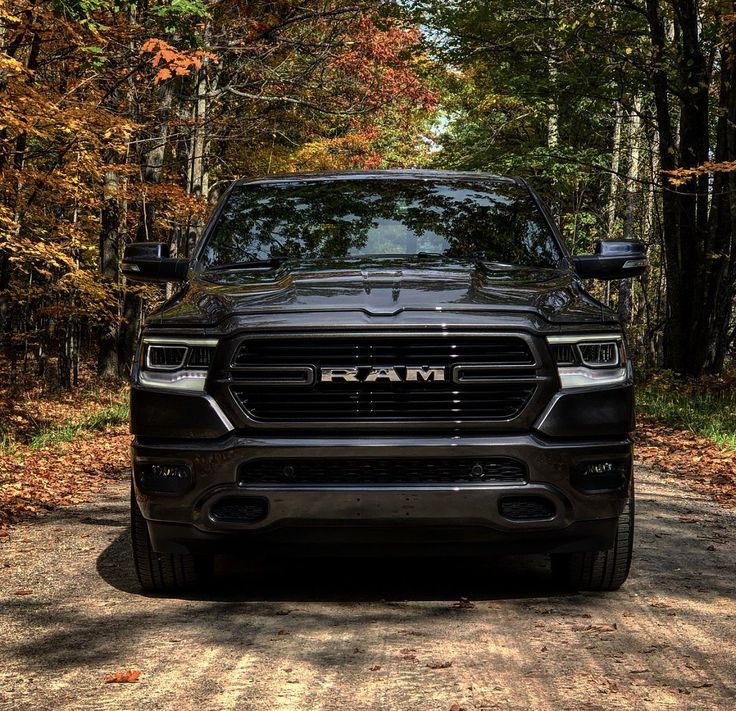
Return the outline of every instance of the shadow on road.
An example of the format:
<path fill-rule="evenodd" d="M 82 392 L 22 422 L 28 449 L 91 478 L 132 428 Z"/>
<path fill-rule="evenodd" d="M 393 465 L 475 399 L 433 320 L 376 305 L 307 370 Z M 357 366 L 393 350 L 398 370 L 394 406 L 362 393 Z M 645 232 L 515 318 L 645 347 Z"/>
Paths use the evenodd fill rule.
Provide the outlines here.
<path fill-rule="evenodd" d="M 521 556 L 489 558 L 405 557 L 386 559 L 371 557 L 328 557 L 292 558 L 283 556 L 261 559 L 225 555 L 217 557 L 214 576 L 205 589 L 186 598 L 203 600 L 325 602 L 433 600 L 458 600 L 462 597 L 475 600 L 555 596 L 570 593 L 554 586 L 546 556 Z M 97 571 L 106 583 L 124 592 L 142 594 L 133 567 L 128 529 L 112 542 L 97 558 Z"/>
<path fill-rule="evenodd" d="M 547 556 L 528 556 L 469 558 L 430 558 L 426 556 L 407 558 L 359 557 L 360 549 L 356 547 L 357 556 L 334 558 L 280 558 L 253 559 L 219 556 L 211 584 L 193 599 L 231 601 L 349 601 L 457 600 L 463 596 L 472 600 L 493 600 L 569 596 L 569 592 L 556 586 L 551 578 Z M 728 539 L 728 524 L 716 513 L 703 514 L 689 497 L 664 482 L 654 481 L 648 484 L 650 490 L 639 494 L 633 577 L 641 570 L 651 587 L 678 598 L 688 598 L 696 591 L 728 597 L 733 594 L 732 582 L 714 551 Z M 141 594 L 131 560 L 129 530 L 125 530 L 98 556 L 97 569 L 105 583 L 128 593 Z M 127 524 L 127 508 L 119 511 L 96 511 L 95 524 L 106 525 L 117 520 L 121 528 Z"/>

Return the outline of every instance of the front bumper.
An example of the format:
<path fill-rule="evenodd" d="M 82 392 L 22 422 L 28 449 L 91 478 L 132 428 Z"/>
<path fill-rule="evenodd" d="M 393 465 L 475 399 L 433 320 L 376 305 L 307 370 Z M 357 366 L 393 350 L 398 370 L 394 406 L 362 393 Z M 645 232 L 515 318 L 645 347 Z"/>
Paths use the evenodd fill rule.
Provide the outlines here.
<path fill-rule="evenodd" d="M 501 550 L 582 550 L 606 548 L 612 544 L 616 520 L 626 500 L 631 469 L 631 443 L 628 438 L 560 441 L 529 435 L 483 437 L 415 437 L 251 438 L 232 435 L 218 440 L 161 441 L 136 439 L 133 445 L 134 482 L 139 505 L 148 522 L 154 548 L 162 553 L 231 548 L 248 552 L 268 544 L 294 546 L 300 543 L 398 542 L 499 544 Z M 293 459 L 310 458 L 387 458 L 510 457 L 526 463 L 529 481 L 517 484 L 365 485 L 254 485 L 238 474 L 242 464 L 256 458 Z M 145 494 L 140 485 L 140 471 L 152 463 L 185 465 L 192 473 L 193 485 L 182 495 Z M 573 473 L 582 463 L 613 460 L 625 463 L 625 481 L 615 490 L 586 492 L 572 484 Z M 506 497 L 531 496 L 548 501 L 553 514 L 538 520 L 511 520 L 503 515 L 500 504 Z M 223 500 L 265 501 L 264 515 L 252 522 L 218 520 L 212 510 Z"/>

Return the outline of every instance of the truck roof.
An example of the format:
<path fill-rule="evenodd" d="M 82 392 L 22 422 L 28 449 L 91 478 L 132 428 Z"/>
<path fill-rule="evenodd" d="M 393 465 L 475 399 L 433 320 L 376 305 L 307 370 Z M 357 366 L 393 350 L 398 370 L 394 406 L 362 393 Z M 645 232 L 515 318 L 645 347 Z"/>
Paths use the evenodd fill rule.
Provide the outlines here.
<path fill-rule="evenodd" d="M 330 171 L 287 173 L 242 178 L 235 181 L 235 185 L 262 183 L 297 181 L 329 181 L 352 180 L 389 179 L 474 179 L 508 184 L 521 183 L 520 179 L 483 172 L 416 169 L 393 169 L 383 170 L 376 169 L 372 170 L 346 171 Z"/>

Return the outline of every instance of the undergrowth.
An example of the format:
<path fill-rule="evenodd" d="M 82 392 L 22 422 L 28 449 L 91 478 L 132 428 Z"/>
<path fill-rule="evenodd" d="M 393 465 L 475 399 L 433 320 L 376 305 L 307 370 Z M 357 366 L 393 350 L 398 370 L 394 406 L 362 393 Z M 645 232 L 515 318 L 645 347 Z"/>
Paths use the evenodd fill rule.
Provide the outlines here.
<path fill-rule="evenodd" d="M 70 441 L 84 433 L 103 430 L 106 426 L 123 424 L 128 421 L 129 413 L 128 403 L 122 402 L 116 402 L 77 422 L 71 422 L 42 430 L 30 440 L 29 446 L 35 449 Z"/>
<path fill-rule="evenodd" d="M 710 439 L 720 446 L 736 450 L 736 371 L 720 377 L 705 377 L 683 382 L 667 370 L 648 375 L 636 388 L 637 413 L 675 428 L 688 430 L 696 434 Z"/>
<path fill-rule="evenodd" d="M 118 426 L 127 422 L 129 415 L 127 389 L 118 387 L 96 387 L 92 386 L 62 393 L 48 393 L 29 391 L 20 393 L 0 392 L 3 403 L 0 407 L 0 456 L 16 453 L 20 448 L 40 449 L 54 446 L 104 429 L 109 426 Z"/>

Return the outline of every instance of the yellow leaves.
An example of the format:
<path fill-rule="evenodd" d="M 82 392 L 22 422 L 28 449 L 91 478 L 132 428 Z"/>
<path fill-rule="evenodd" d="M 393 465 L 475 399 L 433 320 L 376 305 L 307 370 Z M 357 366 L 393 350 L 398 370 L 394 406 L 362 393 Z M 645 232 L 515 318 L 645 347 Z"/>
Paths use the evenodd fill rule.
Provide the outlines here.
<path fill-rule="evenodd" d="M 113 135 L 122 145 L 128 138 L 130 131 L 115 129 L 120 119 L 100 107 L 100 96 L 96 93 L 82 98 L 78 93 L 73 95 L 73 100 L 64 94 L 56 93 L 53 89 L 39 81 L 29 84 L 24 77 L 11 75 L 8 79 L 3 94 L 3 109 L 0 113 L 0 127 L 11 134 L 25 133 L 30 138 L 53 145 L 61 143 L 65 146 L 71 142 L 93 146 L 99 146 L 106 131 L 111 130 Z"/>
<path fill-rule="evenodd" d="M 42 239 L 23 236 L 18 238 L 13 237 L 9 239 L 0 239 L 0 248 L 8 250 L 10 261 L 23 271 L 27 271 L 34 266 L 36 271 L 42 270 L 47 271 L 56 268 L 75 268 L 75 263 L 73 259 L 59 250 L 58 246 Z"/>
<path fill-rule="evenodd" d="M 489 111 L 497 111 L 502 110 L 506 111 L 513 110 L 521 110 L 526 111 L 529 109 L 523 105 L 517 97 L 507 96 L 499 94 L 488 93 L 478 104 L 473 111 L 477 114 L 482 114 Z"/>
<path fill-rule="evenodd" d="M 0 5 L 0 20 L 2 20 L 4 25 L 12 25 L 17 24 L 21 22 L 21 18 L 17 15 L 13 14 Z"/>
<path fill-rule="evenodd" d="M 156 207 L 157 217 L 164 225 L 170 221 L 179 223 L 187 221 L 195 217 L 204 217 L 207 210 L 207 204 L 204 199 L 187 193 L 181 186 L 173 182 L 163 182 L 158 184 L 136 184 L 131 186 L 128 192 L 129 199 L 140 202 L 155 203 Z"/>
<path fill-rule="evenodd" d="M 375 150 L 374 143 L 379 133 L 379 129 L 375 126 L 362 130 L 356 130 L 342 137 L 325 139 L 309 142 L 291 155 L 291 159 L 287 164 L 287 170 L 342 170 L 354 168 L 374 168 L 381 164 L 382 155 Z"/>
<path fill-rule="evenodd" d="M 0 53 L 0 72 L 8 74 L 23 74 L 26 70 L 23 64 L 14 58 L 10 57 L 4 53 Z"/>
<path fill-rule="evenodd" d="M 0 241 L 2 240 L 4 234 L 8 235 L 13 234 L 17 231 L 18 225 L 14 212 L 6 205 L 0 204 Z"/>
<path fill-rule="evenodd" d="M 736 171 L 736 161 L 725 161 L 719 162 L 707 161 L 698 166 L 690 168 L 680 168 L 669 171 L 662 171 L 673 185 L 678 186 L 682 185 L 695 178 L 716 173 L 726 173 Z"/>

